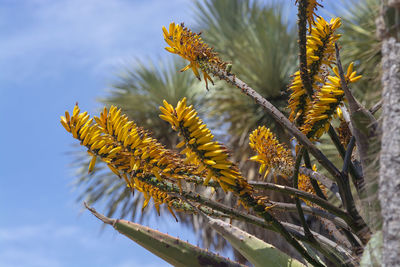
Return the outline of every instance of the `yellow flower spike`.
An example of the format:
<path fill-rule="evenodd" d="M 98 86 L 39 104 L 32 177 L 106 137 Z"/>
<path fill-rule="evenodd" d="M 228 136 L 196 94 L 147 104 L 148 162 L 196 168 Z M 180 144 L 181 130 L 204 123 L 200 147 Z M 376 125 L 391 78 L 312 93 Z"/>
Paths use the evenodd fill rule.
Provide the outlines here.
<path fill-rule="evenodd" d="M 180 71 L 185 71 L 191 68 L 196 78 L 201 79 L 200 70 L 203 75 L 206 85 L 207 90 L 208 88 L 208 80 L 214 83 L 209 75 L 212 71 L 212 69 L 225 69 L 227 63 L 221 60 L 216 52 L 201 40 L 200 34 L 193 33 L 190 29 L 186 28 L 183 24 L 179 25 L 180 24 L 171 23 L 168 31 L 165 26 L 162 29 L 165 42 L 170 46 L 165 48 L 170 53 L 176 54 L 189 61 L 189 64 Z"/>
<path fill-rule="evenodd" d="M 87 113 L 81 113 L 77 114 L 75 109 L 75 116 L 71 117 L 74 121 L 72 134 L 95 155 L 99 156 L 101 160 L 107 163 L 121 174 L 125 171 L 135 168 L 139 169 L 144 172 L 152 172 L 153 169 L 163 168 L 168 165 L 171 171 L 165 174 L 166 177 L 181 178 L 187 177 L 185 172 L 198 172 L 184 163 L 184 159 L 180 158 L 172 152 L 167 152 L 165 148 L 154 139 L 148 137 L 146 132 L 136 127 L 135 123 L 128 121 L 127 115 L 121 115 L 121 110 L 111 105 L 110 110 L 106 115 L 103 111 L 99 118 L 95 119 L 96 123 L 92 124 L 94 120 L 88 120 Z M 100 126 L 97 122 L 108 125 L 106 129 Z M 183 170 L 177 175 L 174 170 L 179 169 Z"/>
<path fill-rule="evenodd" d="M 335 55 L 334 42 L 341 36 L 335 32 L 341 26 L 340 18 L 331 19 L 330 23 L 326 22 L 322 17 L 318 17 L 314 23 L 310 33 L 307 37 L 306 49 L 307 51 L 307 67 L 310 73 L 312 87 L 314 91 L 319 91 L 321 83 L 324 83 L 324 78 L 322 68 L 325 65 L 330 66 L 335 59 Z M 312 104 L 302 83 L 299 71 L 297 71 L 294 75 L 292 82 L 288 89 L 291 92 L 288 103 L 288 107 L 290 111 L 289 119 L 300 126 L 304 124 L 305 118 L 305 114 Z M 308 7 L 318 5 L 316 1 L 311 1 Z"/>
<path fill-rule="evenodd" d="M 182 154 L 189 155 L 187 158 L 187 162 L 200 165 L 200 170 L 207 169 L 207 175 L 204 183 L 208 184 L 209 180 L 212 179 L 216 180 L 224 190 L 241 192 L 245 190 L 249 190 L 250 187 L 238 171 L 236 173 L 236 166 L 226 158 L 228 157 L 226 148 L 217 142 L 213 141 L 213 136 L 210 131 L 197 115 L 192 106 L 188 107 L 185 99 L 184 99 L 178 103 L 176 109 L 170 110 L 168 114 L 164 113 L 167 118 L 175 118 L 178 123 L 176 129 L 183 138 L 184 139 L 180 144 L 181 147 L 183 141 L 187 147 L 180 152 Z M 221 171 L 225 171 L 231 175 L 224 176 Z M 169 104 L 164 101 L 164 107 L 168 106 Z M 184 116 L 179 115 L 184 112 L 188 113 Z M 172 119 L 167 120 L 172 122 Z M 165 107 L 163 111 L 167 109 Z"/>
<path fill-rule="evenodd" d="M 330 121 L 344 98 L 344 93 L 341 87 L 341 80 L 336 66 L 333 70 L 335 76 L 327 76 L 328 80 L 316 94 L 315 94 L 313 102 L 306 114 L 305 122 L 301 129 L 303 133 L 307 134 L 308 137 L 312 139 L 318 139 L 322 134 L 328 130 Z M 350 63 L 346 73 L 345 79 L 348 84 L 358 81 L 362 76 L 356 76 L 356 72 L 354 70 L 354 62 Z"/>
<path fill-rule="evenodd" d="M 159 190 L 159 189 L 137 179 L 138 175 L 141 177 L 155 177 L 159 180 L 165 178 L 176 179 L 179 185 L 179 180 L 184 179 L 192 175 L 197 175 L 201 176 L 202 174 L 195 166 L 186 164 L 180 156 L 174 152 L 166 149 L 154 139 L 150 137 L 146 131 L 136 126 L 133 122 L 129 121 L 126 115 L 121 114 L 121 110 L 111 105 L 109 110 L 103 109 L 99 117 L 90 118 L 86 112 L 80 113 L 79 107 L 75 106 L 71 117 L 67 111 L 65 117 L 61 117 L 61 123 L 67 131 L 70 130 L 74 137 L 80 141 L 82 145 L 86 146 L 91 159 L 88 172 L 92 172 L 97 158 L 105 162 L 111 171 L 124 179 L 128 187 L 136 189 L 144 194 L 147 201 L 146 206 L 151 197 L 156 205 L 168 204 L 170 199 L 167 193 Z M 167 105 L 167 109 L 174 111 L 173 107 Z"/>
<path fill-rule="evenodd" d="M 259 172 L 266 177 L 267 173 L 264 171 L 270 169 L 274 171 L 274 173 L 281 175 L 285 177 L 291 176 L 293 167 L 294 165 L 294 161 L 290 151 L 285 145 L 279 143 L 275 136 L 269 129 L 264 126 L 260 126 L 251 133 L 249 137 L 250 143 L 250 147 L 256 151 L 257 155 L 250 158 L 250 160 L 255 161 L 261 163 Z"/>

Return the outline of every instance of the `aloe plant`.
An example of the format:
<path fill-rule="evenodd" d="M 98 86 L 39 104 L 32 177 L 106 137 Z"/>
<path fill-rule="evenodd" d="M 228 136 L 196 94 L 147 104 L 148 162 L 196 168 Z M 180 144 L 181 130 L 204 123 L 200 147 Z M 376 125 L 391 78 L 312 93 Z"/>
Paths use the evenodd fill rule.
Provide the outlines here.
<path fill-rule="evenodd" d="M 249 145 L 255 155 L 249 159 L 260 164 L 258 171 L 261 176 L 280 176 L 293 186 L 284 186 L 267 182 L 253 182 L 244 175 L 224 144 L 218 141 L 189 100 L 185 96 L 176 103 L 175 99 L 164 99 L 159 116 L 178 136 L 175 149 L 169 148 L 145 129 L 133 121 L 116 106 L 104 107 L 99 116 L 92 117 L 76 105 L 71 113 L 66 111 L 60 122 L 66 130 L 85 147 L 90 156 L 89 173 L 96 170 L 96 165 L 99 160 L 126 185 L 127 191 L 142 193 L 144 210 L 151 201 L 159 214 L 163 206 L 176 218 L 176 212 L 197 214 L 255 266 L 302 266 L 309 264 L 316 266 L 356 266 L 373 258 L 380 261 L 380 254 L 371 252 L 380 246 L 380 225 L 371 223 L 366 212 L 362 214 L 356 198 L 375 197 L 376 191 L 366 190 L 363 184 L 371 178 L 369 152 L 373 144 L 373 138 L 379 135 L 374 111 L 364 108 L 353 95 L 350 86 L 362 78 L 355 69 L 353 61 L 344 67 L 341 62 L 338 31 L 342 23 L 341 18 L 332 18 L 329 22 L 317 14 L 321 4 L 315 0 L 298 0 L 298 22 L 299 70 L 293 73 L 289 88 L 288 117 L 247 83 L 234 74 L 232 64 L 227 62 L 197 34 L 183 24 L 170 23 L 168 27 L 162 28 L 167 51 L 180 56 L 188 62 L 181 72 L 192 71 L 196 78 L 205 80 L 206 90 L 217 78 L 231 85 L 247 96 L 287 132 L 293 139 L 291 147 L 281 143 L 272 130 L 261 125 L 250 134 Z M 95 216 L 174 266 L 241 266 L 239 264 L 212 253 L 135 223 L 108 218 L 87 207 Z M 253 224 L 262 229 L 276 232 L 299 254 L 297 259 L 224 220 L 229 220 Z M 342 157 L 341 167 L 336 165 L 316 146 L 326 133 Z M 277 191 L 292 197 L 293 203 L 281 203 L 270 200 L 265 190 Z M 318 217 L 331 234 L 320 233 L 310 225 L 306 215 Z M 212 197 L 215 192 L 225 195 L 232 194 L 237 200 L 237 205 L 229 206 Z M 278 211 L 297 213 L 299 224 L 288 223 L 280 219 Z M 326 171 L 326 175 L 321 174 L 316 167 L 311 165 L 311 157 Z M 333 126 L 336 122 L 349 127 L 336 132 Z M 334 195 L 341 204 L 337 207 L 331 199 Z M 376 211 L 374 205 L 366 205 L 365 209 Z M 357 190 L 352 191 L 351 178 Z"/>

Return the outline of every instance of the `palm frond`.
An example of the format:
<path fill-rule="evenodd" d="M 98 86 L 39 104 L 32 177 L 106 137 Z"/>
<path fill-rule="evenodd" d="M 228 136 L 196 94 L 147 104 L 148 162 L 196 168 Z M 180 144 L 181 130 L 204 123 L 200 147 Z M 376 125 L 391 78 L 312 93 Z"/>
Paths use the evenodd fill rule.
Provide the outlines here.
<path fill-rule="evenodd" d="M 343 14 L 343 25 L 342 30 L 344 34 L 341 38 L 342 50 L 342 57 L 346 65 L 352 61 L 356 62 L 358 71 L 363 75 L 363 79 L 358 83 L 353 86 L 355 96 L 368 107 L 373 106 L 378 100 L 381 94 L 380 76 L 381 48 L 381 44 L 376 35 L 376 21 L 379 11 L 380 1 L 374 0 L 356 1 L 352 0 L 345 3 Z"/>
<path fill-rule="evenodd" d="M 232 71 L 254 88 L 276 106 L 282 109 L 286 106 L 287 102 L 286 88 L 290 80 L 290 76 L 296 68 L 297 57 L 296 36 L 293 25 L 284 19 L 288 11 L 279 3 L 273 2 L 268 5 L 262 4 L 256 1 L 248 1 L 211 0 L 196 2 L 198 28 L 204 29 L 204 39 L 210 44 L 215 46 L 223 59 L 232 61 Z M 230 146 L 235 148 L 235 156 L 242 168 L 249 155 L 248 140 L 249 133 L 259 125 L 266 125 L 274 131 L 284 142 L 289 141 L 282 128 L 257 105 L 238 91 L 222 83 L 218 83 L 208 96 L 206 104 L 210 108 L 209 116 L 217 122 L 219 127 L 228 128 Z M 248 164 L 246 174 L 253 174 L 254 164 Z"/>
<path fill-rule="evenodd" d="M 174 58 L 173 60 L 166 60 L 155 63 L 151 61 L 145 63 L 138 61 L 134 67 L 126 66 L 120 75 L 118 81 L 113 84 L 109 91 L 109 96 L 99 100 L 104 104 L 109 105 L 113 104 L 119 107 L 128 117 L 136 122 L 143 127 L 152 131 L 154 136 L 166 145 L 172 147 L 176 144 L 176 140 L 169 126 L 163 121 L 159 119 L 159 107 L 164 99 L 174 105 L 182 98 L 186 96 L 190 102 L 196 107 L 201 100 L 201 94 L 198 93 L 203 90 L 200 83 L 188 72 L 179 73 L 177 70 L 181 69 L 185 64 L 182 60 Z"/>

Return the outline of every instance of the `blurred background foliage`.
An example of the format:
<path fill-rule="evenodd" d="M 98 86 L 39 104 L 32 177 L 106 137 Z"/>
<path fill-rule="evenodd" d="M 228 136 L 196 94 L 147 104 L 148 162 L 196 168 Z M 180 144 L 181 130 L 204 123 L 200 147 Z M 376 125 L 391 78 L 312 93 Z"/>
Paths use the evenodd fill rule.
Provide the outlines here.
<path fill-rule="evenodd" d="M 250 179 L 259 179 L 257 165 L 248 161 L 251 152 L 248 145 L 248 136 L 258 125 L 265 125 L 273 130 L 277 135 L 279 140 L 290 145 L 290 136 L 277 124 L 253 101 L 239 91 L 222 82 L 215 81 L 215 85 L 207 92 L 203 83 L 198 81 L 190 71 L 178 72 L 186 64 L 177 57 L 165 57 L 157 61 L 136 61 L 122 67 L 121 73 L 109 89 L 108 95 L 98 101 L 102 104 L 118 106 L 133 120 L 139 125 L 151 131 L 155 137 L 169 148 L 174 148 L 178 139 L 168 124 L 158 118 L 159 108 L 164 98 L 174 106 L 182 97 L 187 97 L 190 104 L 200 111 L 200 116 L 207 122 L 219 141 L 225 142 L 230 149 L 234 160 L 238 163 L 243 174 Z M 288 96 L 286 89 L 297 66 L 297 30 L 295 20 L 287 20 L 297 12 L 287 8 L 278 1 L 222 0 L 196 0 L 193 7 L 197 25 L 186 25 L 202 32 L 202 38 L 219 53 L 223 60 L 232 62 L 232 71 L 282 111 L 287 113 L 286 107 Z M 356 68 L 365 78 L 353 87 L 357 96 L 368 108 L 375 104 L 380 94 L 379 72 L 380 54 L 380 44 L 375 35 L 375 18 L 379 9 L 377 0 L 354 1 L 345 2 L 334 11 L 343 18 L 342 35 L 340 41 L 343 61 L 346 65 L 351 61 L 356 61 Z M 150 218 L 149 213 L 154 215 L 155 209 L 150 205 L 142 212 L 143 197 L 139 194 L 134 194 L 100 162 L 96 165 L 96 171 L 88 176 L 87 169 L 90 158 L 80 150 L 76 149 L 73 164 L 76 170 L 75 185 L 80 193 L 79 201 L 85 200 L 90 204 L 100 203 L 105 206 L 107 216 L 127 217 L 135 221 L 143 222 Z M 226 242 L 210 230 L 204 230 L 202 219 L 196 216 L 179 214 L 179 218 L 187 227 L 191 227 L 198 236 L 203 246 L 221 250 L 227 247 Z M 296 256 L 295 252 L 289 247 L 275 233 L 268 233 L 252 225 L 240 224 L 241 228 L 266 240 L 284 251 Z M 333 146 L 327 145 L 323 138 L 320 144 L 328 156 L 336 157 L 339 165 L 341 160 Z M 233 206 L 236 201 L 229 195 L 218 193 L 212 197 Z M 276 201 L 292 202 L 276 192 L 268 192 L 269 197 Z M 297 221 L 291 215 L 281 213 L 277 216 L 283 221 Z M 161 211 L 161 217 L 170 216 L 168 212 Z M 278 182 L 285 183 L 283 179 L 278 178 Z"/>

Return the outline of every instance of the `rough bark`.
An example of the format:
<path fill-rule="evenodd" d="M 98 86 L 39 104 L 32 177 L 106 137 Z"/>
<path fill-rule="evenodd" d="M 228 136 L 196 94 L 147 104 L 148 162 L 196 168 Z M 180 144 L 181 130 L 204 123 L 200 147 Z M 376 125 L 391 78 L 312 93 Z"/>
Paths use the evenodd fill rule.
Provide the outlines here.
<path fill-rule="evenodd" d="M 400 44 L 393 38 L 383 39 L 382 54 L 383 113 L 381 150 L 380 161 L 379 197 L 381 202 L 383 221 L 383 245 L 382 266 L 400 266 Z"/>

